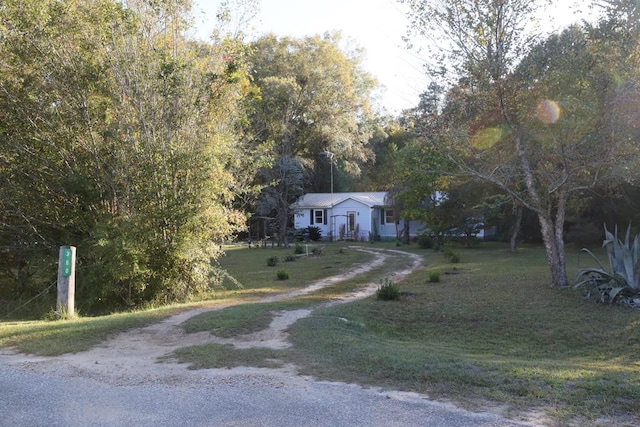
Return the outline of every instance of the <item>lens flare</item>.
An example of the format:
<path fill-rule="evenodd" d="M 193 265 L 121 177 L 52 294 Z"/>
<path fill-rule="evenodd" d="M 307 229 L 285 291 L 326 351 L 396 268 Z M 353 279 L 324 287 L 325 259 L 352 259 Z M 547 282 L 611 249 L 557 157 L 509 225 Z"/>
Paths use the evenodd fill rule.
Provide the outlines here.
<path fill-rule="evenodd" d="M 542 101 L 538 104 L 536 112 L 537 118 L 541 121 L 546 124 L 552 124 L 558 121 L 560 117 L 561 111 L 559 106 L 555 101 L 546 99 Z"/>
<path fill-rule="evenodd" d="M 502 137 L 502 131 L 497 128 L 492 127 L 490 128 L 486 128 L 479 131 L 473 136 L 471 140 L 471 144 L 476 148 L 482 150 L 490 148 L 496 144 Z"/>

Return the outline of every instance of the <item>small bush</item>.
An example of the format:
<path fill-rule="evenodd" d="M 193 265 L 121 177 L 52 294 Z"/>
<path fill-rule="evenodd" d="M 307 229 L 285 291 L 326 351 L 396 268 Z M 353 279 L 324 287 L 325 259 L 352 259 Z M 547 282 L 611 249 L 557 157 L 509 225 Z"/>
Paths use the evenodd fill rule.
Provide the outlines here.
<path fill-rule="evenodd" d="M 294 239 L 300 242 L 309 240 L 309 232 L 308 228 L 299 228 L 301 229 L 296 229 L 293 233 Z"/>
<path fill-rule="evenodd" d="M 313 255 L 318 255 L 318 256 L 322 254 L 323 248 L 324 247 L 313 247 L 311 251 Z"/>
<path fill-rule="evenodd" d="M 268 258 L 266 262 L 267 266 L 271 266 L 272 267 L 277 265 L 279 261 L 279 259 L 277 256 L 273 256 L 269 258 Z"/>
<path fill-rule="evenodd" d="M 294 250 L 294 253 L 297 254 L 305 254 L 305 249 L 304 245 L 300 244 L 301 243 L 296 243 Z"/>
<path fill-rule="evenodd" d="M 440 271 L 436 270 L 432 270 L 428 272 L 428 281 L 431 282 L 440 282 Z"/>
<path fill-rule="evenodd" d="M 281 269 L 277 271 L 277 279 L 280 280 L 288 280 L 289 278 L 289 274 L 286 270 L 282 269 Z"/>
<path fill-rule="evenodd" d="M 297 257 L 294 255 L 287 255 L 284 261 L 287 262 L 292 262 L 297 260 Z"/>
<path fill-rule="evenodd" d="M 298 241 L 317 241 L 321 240 L 322 236 L 322 231 L 319 227 L 313 226 L 309 226 L 307 227 L 294 230 L 293 237 Z"/>
<path fill-rule="evenodd" d="M 417 240 L 418 246 L 422 249 L 430 249 L 434 248 L 435 242 L 432 236 L 431 236 L 427 234 L 422 234 L 418 236 Z"/>
<path fill-rule="evenodd" d="M 452 263 L 459 263 L 461 260 L 459 255 L 454 252 L 450 248 L 446 248 L 443 253 L 443 256 L 448 259 Z"/>
<path fill-rule="evenodd" d="M 319 241 L 321 238 L 321 230 L 319 227 L 313 226 L 309 226 L 308 229 L 308 236 L 311 241 Z"/>
<path fill-rule="evenodd" d="M 387 278 L 385 278 L 382 283 L 381 286 L 377 289 L 376 294 L 377 299 L 386 301 L 393 300 L 399 300 L 401 294 L 399 286 L 391 280 Z"/>

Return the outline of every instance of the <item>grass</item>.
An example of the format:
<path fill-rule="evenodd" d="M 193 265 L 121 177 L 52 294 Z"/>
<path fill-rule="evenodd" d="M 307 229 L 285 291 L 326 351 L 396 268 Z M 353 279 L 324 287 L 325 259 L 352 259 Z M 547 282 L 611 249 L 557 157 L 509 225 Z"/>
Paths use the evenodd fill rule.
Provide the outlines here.
<path fill-rule="evenodd" d="M 284 351 L 280 350 L 266 349 L 236 349 L 229 345 L 208 344 L 183 348 L 177 350 L 164 360 L 169 360 L 176 359 L 181 361 L 186 360 L 192 361 L 188 368 L 194 370 L 200 369 L 223 368 L 229 368 L 245 366 L 251 366 L 259 368 L 280 368 L 282 364 L 279 359 L 284 355 Z"/>
<path fill-rule="evenodd" d="M 267 266 L 267 260 L 276 257 L 282 260 L 289 255 L 293 255 L 294 248 L 260 248 L 248 249 L 243 246 L 234 246 L 226 248 L 226 256 L 219 260 L 221 266 L 229 272 L 246 290 L 241 293 L 256 296 L 263 296 L 302 287 L 307 284 L 350 268 L 371 258 L 371 255 L 358 251 L 351 250 L 343 245 L 336 244 L 324 250 L 321 256 L 300 257 L 299 262 L 288 262 L 285 267 L 291 278 L 290 280 L 278 280 L 277 275 L 278 266 Z M 309 245 L 309 253 L 313 245 Z"/>
<path fill-rule="evenodd" d="M 508 405 L 514 412 L 543 411 L 553 422 L 566 425 L 607 425 L 606 417 L 640 416 L 640 312 L 622 307 L 603 306 L 584 300 L 572 289 L 549 288 L 549 274 L 542 248 L 530 246 L 513 255 L 501 245 L 486 244 L 476 248 L 455 248 L 462 261 L 455 264 L 441 254 L 405 246 L 400 249 L 425 254 L 426 266 L 400 285 L 405 296 L 399 301 L 378 301 L 373 297 L 354 303 L 316 309 L 311 316 L 300 320 L 290 328 L 292 349 L 280 352 L 277 358 L 281 363 L 294 363 L 303 374 L 327 380 L 343 381 L 419 392 L 481 409 L 489 405 Z M 180 359 L 199 367 L 218 367 L 233 349 L 204 346 L 190 355 L 180 354 Z M 245 320 L 244 332 L 262 329 L 268 321 L 249 318 L 246 306 L 229 308 L 225 316 Z M 255 349 L 248 360 L 246 350 L 237 350 L 237 358 L 252 366 L 275 362 L 273 351 Z M 232 322 L 209 312 L 201 330 L 232 330 Z M 569 275 L 590 261 L 576 251 L 569 251 L 567 260 Z M 326 290 L 307 302 L 316 304 L 333 292 L 338 293 L 352 285 L 343 284 L 341 289 Z M 283 306 L 258 305 L 251 308 L 259 313 L 287 309 Z M 441 272 L 440 282 L 429 281 L 429 274 L 434 268 Z M 383 277 L 387 266 L 369 274 L 367 280 Z M 398 266 L 395 259 L 387 264 Z"/>
<path fill-rule="evenodd" d="M 59 321 L 10 321 L 0 322 L 0 347 L 14 347 L 21 352 L 45 356 L 54 356 L 66 353 L 75 353 L 87 350 L 117 334 L 132 329 L 146 326 L 193 306 L 192 304 L 175 306 L 96 317 L 78 317 L 74 319 Z M 227 256 L 222 259 L 223 267 L 228 268 L 238 280 L 246 285 L 244 290 L 217 291 L 216 298 L 221 303 L 232 304 L 241 301 L 250 301 L 260 297 L 303 287 L 314 280 L 335 274 L 339 270 L 348 269 L 369 259 L 371 255 L 335 245 L 330 250 L 326 250 L 321 257 L 309 257 L 288 265 L 288 270 L 296 278 L 285 281 L 277 280 L 274 267 L 267 267 L 265 260 L 272 256 L 282 256 L 293 252 L 293 248 L 248 249 L 239 247 L 228 247 Z M 229 334 L 239 333 L 237 329 L 231 327 Z M 314 302 L 311 297 L 305 304 Z"/>
<path fill-rule="evenodd" d="M 256 303 L 255 297 L 294 289 L 348 268 L 369 256 L 334 245 L 326 245 L 322 256 L 306 258 L 286 264 L 292 279 L 278 282 L 274 268 L 265 266 L 268 256 L 287 256 L 283 249 L 231 249 L 220 263 L 244 284 L 245 290 L 228 294 L 239 301 L 250 299 L 252 304 L 241 304 L 197 316 L 184 324 L 188 331 L 209 331 L 228 338 L 265 329 L 277 311 L 314 307 L 313 314 L 289 327 L 292 348 L 284 350 L 253 349 L 241 350 L 219 345 L 196 346 L 182 349 L 170 356 L 191 364 L 192 368 L 247 366 L 269 367 L 293 362 L 301 373 L 319 378 L 425 393 L 435 398 L 455 401 L 475 409 L 495 405 L 510 407 L 514 413 L 543 412 L 551 425 L 611 425 L 610 416 L 620 425 L 633 425 L 640 420 L 640 310 L 599 304 L 582 299 L 574 290 L 549 287 L 549 274 L 542 247 L 525 246 L 515 255 L 499 244 L 484 244 L 474 248 L 454 247 L 462 262 L 452 264 L 443 254 L 410 246 L 377 243 L 372 247 L 404 250 L 424 254 L 425 266 L 399 284 L 403 295 L 399 301 L 378 301 L 374 296 L 361 301 L 322 308 L 321 303 L 367 282 L 378 283 L 391 270 L 407 262 L 395 255 L 385 265 L 345 283 L 335 284 L 310 295 L 272 303 Z M 115 332 L 168 315 L 160 311 L 147 318 L 143 313 L 63 322 L 33 322 L 0 326 L 0 346 L 17 345 L 23 351 L 41 353 L 43 347 L 79 340 L 90 346 Z M 576 250 L 568 250 L 567 260 L 570 279 L 579 267 L 591 266 L 591 260 Z M 440 282 L 429 281 L 429 271 L 440 271 Z M 628 416 L 628 424 L 619 423 Z M 125 322 L 119 318 L 133 316 Z"/>
<path fill-rule="evenodd" d="M 640 312 L 628 308 L 597 305 L 583 300 L 573 290 L 550 288 L 547 284 L 549 275 L 541 248 L 528 247 L 516 255 L 494 246 L 490 249 L 485 245 L 478 249 L 460 249 L 463 261 L 438 283 L 427 282 L 425 271 L 418 272 L 401 286 L 413 296 L 398 304 L 369 299 L 351 304 L 316 311 L 313 316 L 301 320 L 292 327 L 293 354 L 290 361 L 303 367 L 302 373 L 332 380 L 354 381 L 362 384 L 399 388 L 466 402 L 471 406 L 488 401 L 509 405 L 520 410 L 543 409 L 558 421 L 584 417 L 587 421 L 610 415 L 632 414 L 640 417 Z M 437 265 L 446 272 L 445 261 L 437 256 L 427 256 L 430 269 Z M 575 272 L 579 256 L 572 251 L 569 261 Z M 350 319 L 348 323 L 336 321 L 340 317 Z"/>
<path fill-rule="evenodd" d="M 67 353 L 75 353 L 88 350 L 117 334 L 133 328 L 143 327 L 159 321 L 184 309 L 176 306 L 157 309 L 89 318 L 77 318 L 68 320 L 52 321 L 28 321 L 0 323 L 0 347 L 14 347 L 20 352 L 45 356 L 55 356 Z"/>

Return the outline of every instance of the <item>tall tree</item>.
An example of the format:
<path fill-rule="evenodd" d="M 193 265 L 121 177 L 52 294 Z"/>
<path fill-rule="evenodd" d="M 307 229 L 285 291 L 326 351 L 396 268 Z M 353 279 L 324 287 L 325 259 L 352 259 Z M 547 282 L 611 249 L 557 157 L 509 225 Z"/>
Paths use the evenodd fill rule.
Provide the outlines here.
<path fill-rule="evenodd" d="M 287 246 L 287 226 L 291 203 L 303 193 L 304 181 L 292 182 L 293 177 L 300 179 L 304 176 L 291 169 L 291 165 L 299 164 L 308 176 L 315 166 L 315 162 L 326 162 L 328 154 L 334 163 L 347 171 L 355 174 L 359 173 L 358 162 L 367 160 L 372 154 L 366 145 L 369 129 L 365 127 L 369 109 L 369 94 L 375 82 L 361 69 L 359 52 L 343 52 L 340 47 L 340 34 L 327 34 L 323 37 L 314 36 L 301 39 L 281 38 L 271 35 L 259 39 L 251 46 L 252 52 L 250 60 L 254 82 L 260 88 L 260 96 L 255 102 L 251 117 L 256 144 L 263 144 L 271 149 L 273 164 L 264 171 L 265 183 L 281 195 L 277 198 L 266 195 L 273 203 L 265 203 L 278 219 L 279 238 Z"/>
<path fill-rule="evenodd" d="M 189 2 L 181 0 L 120 2 L 107 0 L 19 1 L 7 0 L 1 8 L 4 35 L 0 39 L 4 70 L 0 71 L 0 104 L 3 108 L 2 132 L 7 157 L 17 161 L 0 170 L 9 186 L 2 188 L 3 242 L 19 232 L 22 242 L 38 241 L 38 247 L 51 248 L 70 243 L 77 246 L 82 268 L 78 270 L 79 295 L 85 304 L 136 305 L 152 300 L 165 301 L 181 299 L 207 289 L 212 282 L 211 260 L 217 256 L 215 241 L 230 235 L 242 224 L 242 215 L 232 208 L 235 194 L 241 190 L 231 171 L 245 169 L 239 162 L 236 119 L 242 115 L 239 104 L 251 86 L 243 70 L 241 50 L 233 41 L 213 45 L 193 43 L 185 37 Z"/>
<path fill-rule="evenodd" d="M 600 64 L 596 52 L 603 47 L 602 40 L 590 39 L 577 27 L 534 45 L 523 31 L 522 22 L 530 22 L 535 3 L 521 0 L 500 0 L 470 1 L 453 1 L 442 13 L 426 14 L 428 2 L 412 1 L 414 15 L 432 25 L 436 16 L 455 49 L 449 58 L 463 77 L 448 94 L 446 111 L 455 125 L 447 129 L 445 144 L 439 146 L 465 173 L 494 184 L 538 215 L 554 286 L 568 285 L 564 248 L 564 223 L 569 197 L 591 187 L 605 177 L 612 177 L 617 156 L 630 147 L 611 131 L 613 118 L 605 108 L 619 96 L 613 90 L 614 82 L 611 78 L 611 67 L 622 63 L 623 57 L 616 57 L 614 62 Z M 629 159 L 636 154 L 629 151 Z"/>
<path fill-rule="evenodd" d="M 404 221 L 399 238 L 408 244 L 410 233 L 410 220 L 417 220 L 434 226 L 433 208 L 436 203 L 436 193 L 444 191 L 448 184 L 447 175 L 450 168 L 448 161 L 442 154 L 433 148 L 439 138 L 439 129 L 443 125 L 440 110 L 442 88 L 433 83 L 420 97 L 420 101 L 417 107 L 404 111 L 398 120 L 399 129 L 392 129 L 389 139 L 393 163 L 379 167 L 386 167 L 391 173 L 387 172 L 387 179 L 390 201 L 394 206 L 394 213 L 402 212 Z"/>

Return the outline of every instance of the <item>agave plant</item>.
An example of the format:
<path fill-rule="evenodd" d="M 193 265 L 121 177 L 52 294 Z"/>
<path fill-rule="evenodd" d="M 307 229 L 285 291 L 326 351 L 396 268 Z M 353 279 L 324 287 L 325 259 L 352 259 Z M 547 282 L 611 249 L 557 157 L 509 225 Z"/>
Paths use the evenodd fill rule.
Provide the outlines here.
<path fill-rule="evenodd" d="M 594 292 L 599 295 L 600 301 L 612 303 L 623 300 L 633 306 L 640 306 L 640 235 L 636 235 L 632 242 L 630 238 L 631 227 L 629 225 L 623 242 L 618 237 L 617 225 L 614 234 L 608 231 L 605 225 L 605 238 L 603 245 L 607 252 L 610 267 L 608 271 L 594 254 L 586 248 L 581 249 L 590 255 L 597 263 L 598 267 L 582 268 L 577 274 L 575 288 L 585 288 L 589 297 Z"/>

